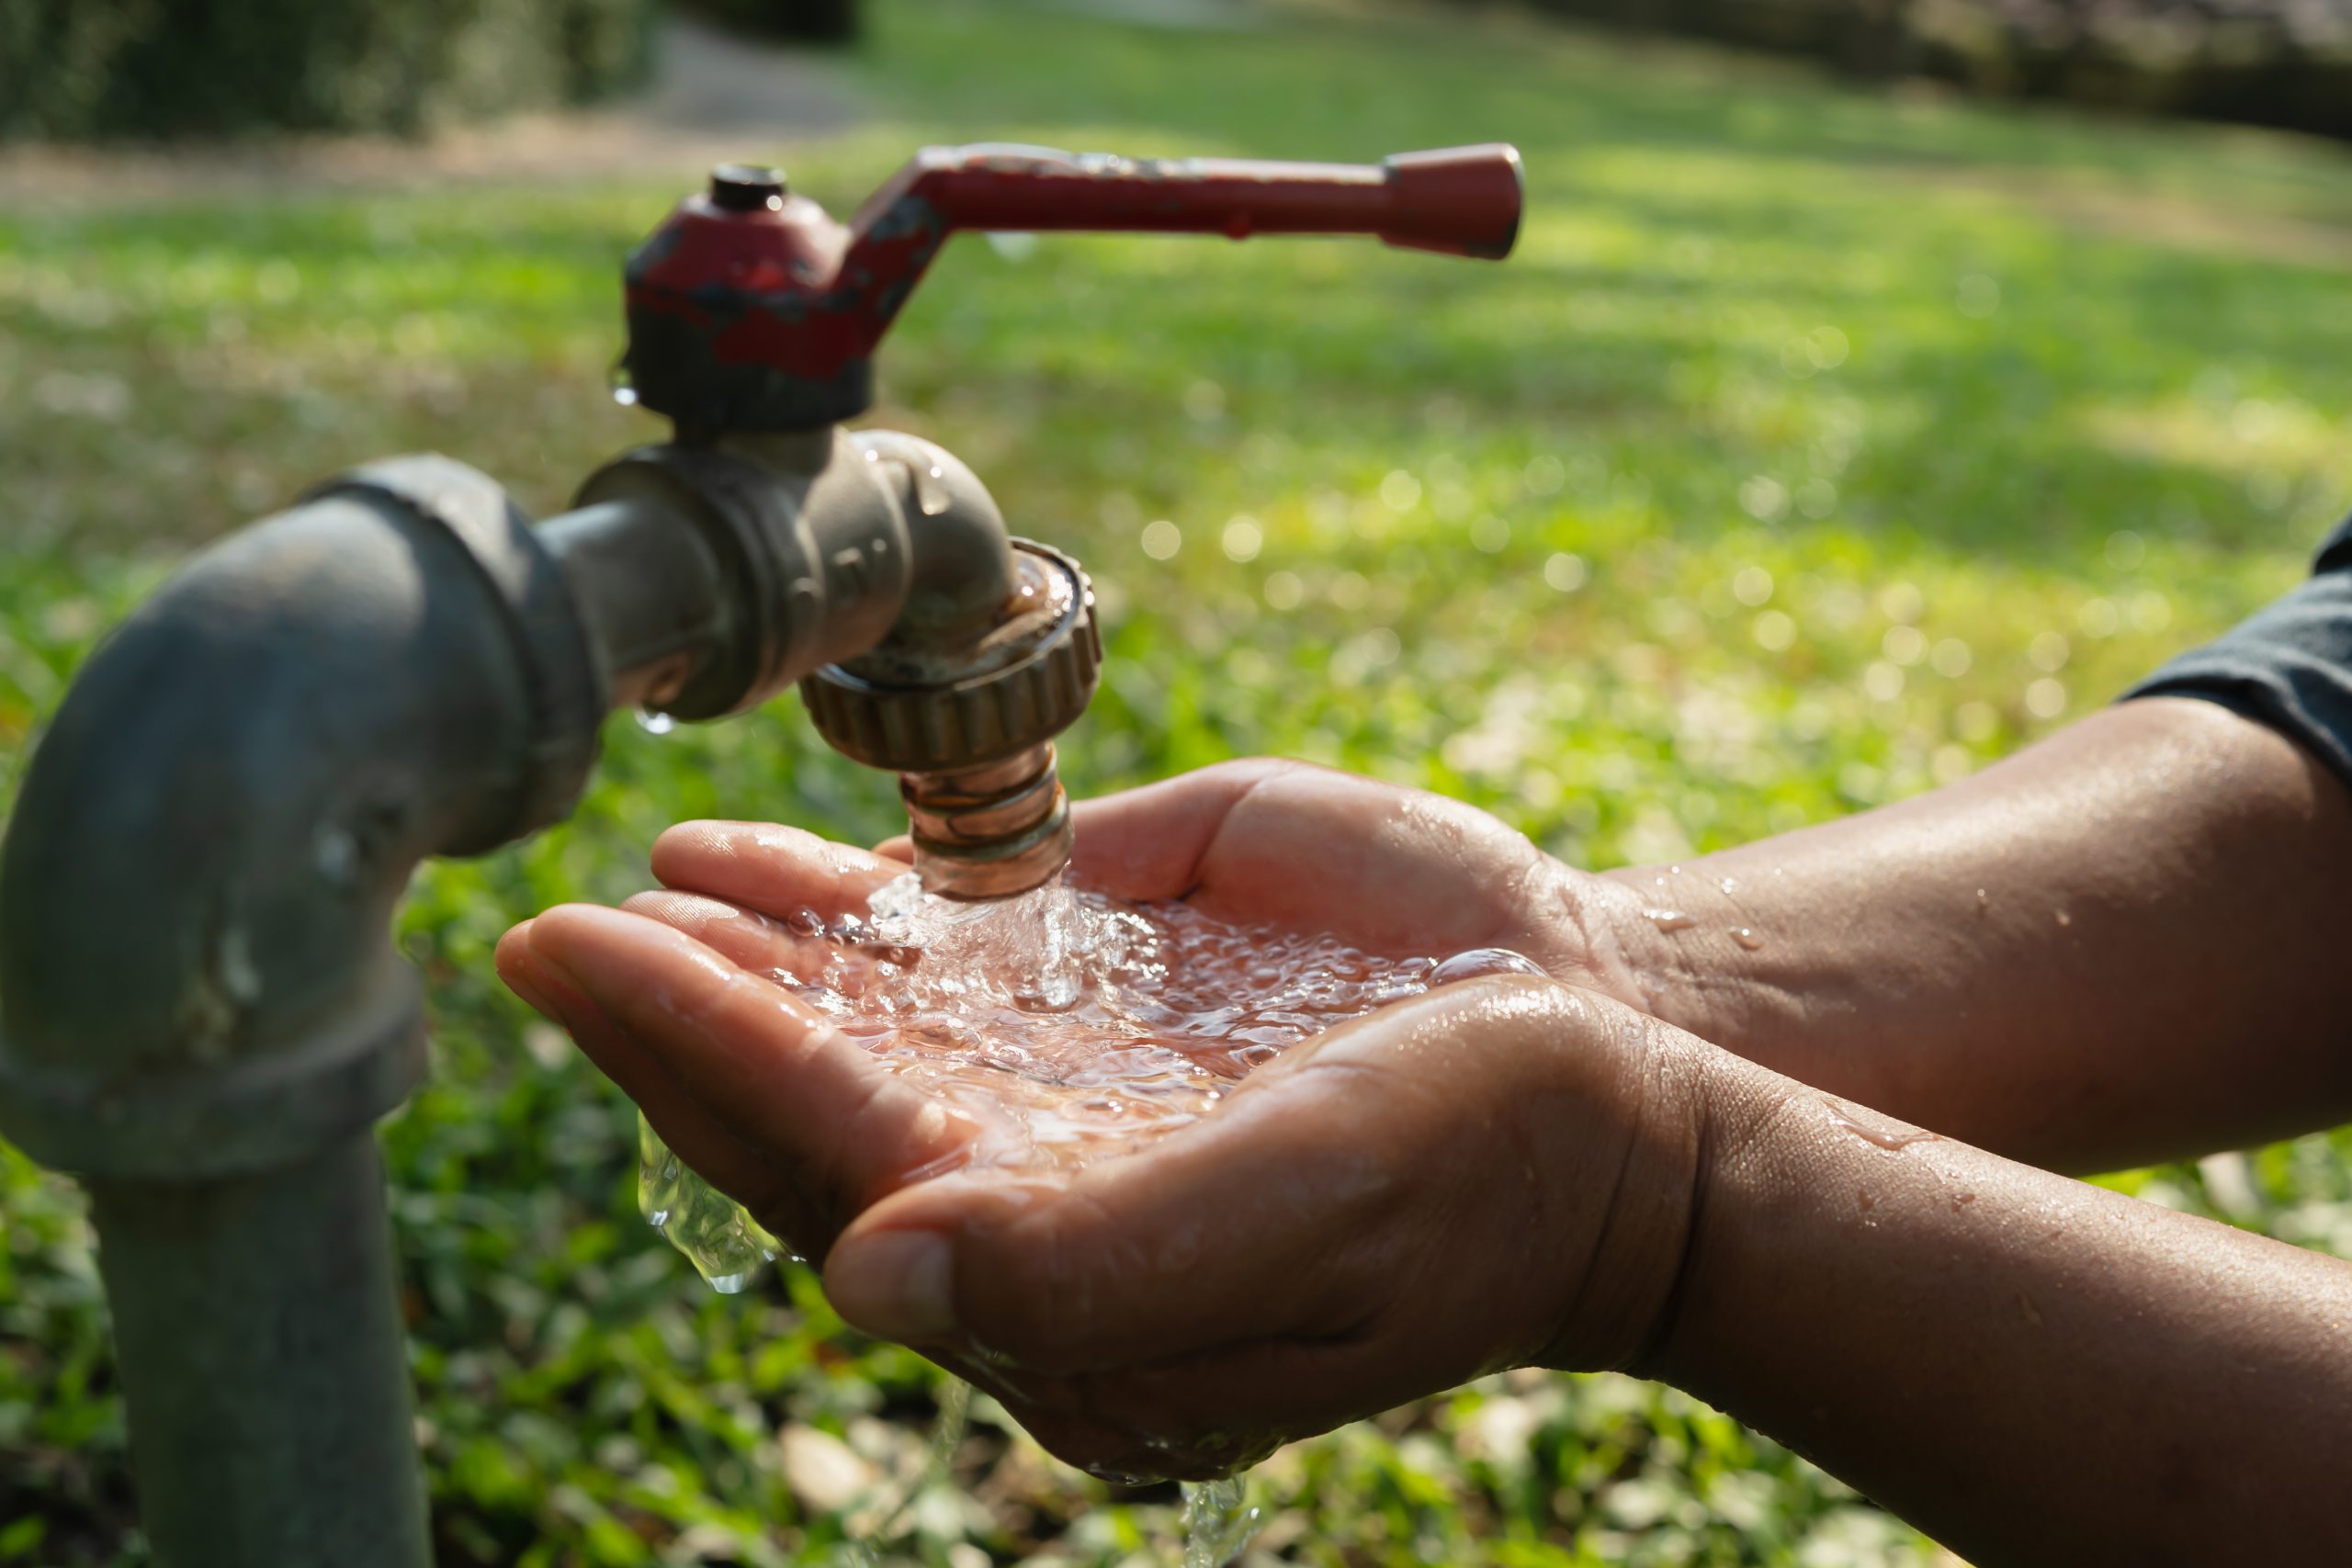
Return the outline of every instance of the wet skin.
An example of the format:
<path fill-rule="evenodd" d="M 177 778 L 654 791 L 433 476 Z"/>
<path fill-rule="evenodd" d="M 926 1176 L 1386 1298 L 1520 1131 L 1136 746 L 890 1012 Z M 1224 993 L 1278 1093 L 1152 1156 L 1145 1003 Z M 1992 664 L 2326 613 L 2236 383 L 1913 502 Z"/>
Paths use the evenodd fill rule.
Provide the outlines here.
<path fill-rule="evenodd" d="M 913 1090 L 761 976 L 809 957 L 768 915 L 852 910 L 900 864 L 767 825 L 688 823 L 656 844 L 657 892 L 616 910 L 565 906 L 514 929 L 498 956 L 514 989 L 567 1027 L 684 1159 L 816 1258 L 843 1315 L 972 1375 L 1063 1456 L 1109 1472 L 1193 1475 L 1501 1366 L 1619 1367 L 1683 1384 L 1800 1449 L 1982 1563 L 2352 1559 L 2352 1519 L 2332 1499 L 2352 1438 L 2352 1266 L 2100 1191 L 1962 1140 L 2061 1166 L 2195 1150 L 2332 1120 L 2352 1103 L 2352 992 L 2333 976 L 2335 886 L 2352 861 L 2352 800 L 2287 741 L 2207 704 L 2149 701 L 2110 711 L 1960 786 L 1708 862 L 1595 877 L 1558 865 L 1493 818 L 1442 799 L 1287 763 L 1233 763 L 1082 807 L 1074 879 L 1125 898 L 1187 897 L 1226 919 L 1325 930 L 1376 953 L 1515 947 L 1556 978 L 1491 977 L 1446 987 L 1310 1040 L 1250 1077 L 1208 1122 L 1144 1151 L 1052 1179 L 954 1168 L 973 1126 Z"/>

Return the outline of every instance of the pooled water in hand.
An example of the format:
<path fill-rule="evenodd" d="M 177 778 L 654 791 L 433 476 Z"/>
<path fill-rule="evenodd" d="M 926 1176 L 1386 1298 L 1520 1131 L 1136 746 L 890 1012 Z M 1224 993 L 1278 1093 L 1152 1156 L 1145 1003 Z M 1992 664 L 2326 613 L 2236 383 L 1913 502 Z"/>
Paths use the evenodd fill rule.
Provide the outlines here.
<path fill-rule="evenodd" d="M 943 1100 L 970 1111 L 980 1132 L 970 1164 L 1066 1168 L 1129 1151 L 1200 1120 L 1244 1074 L 1305 1037 L 1428 988 L 1430 959 L 1375 959 L 1329 937 L 1241 928 L 1213 919 L 1182 904 L 1127 906 L 1055 884 L 999 903 L 958 903 L 926 895 L 910 875 L 874 895 L 872 918 L 836 923 L 823 966 L 809 978 L 780 972 L 776 978 L 890 1067 Z"/>
<path fill-rule="evenodd" d="M 771 976 L 899 1076 L 967 1112 L 979 1131 L 967 1166 L 1065 1169 L 1133 1151 L 1202 1119 L 1250 1071 L 1306 1037 L 1455 979 L 1496 972 L 1542 973 L 1518 953 L 1483 949 L 1445 959 L 1375 957 L 1326 934 L 1232 925 L 1181 903 L 1129 905 L 1054 883 L 1009 899 L 964 903 L 927 894 L 910 874 L 876 890 L 866 912 L 827 921 L 807 909 L 780 922 L 804 944 L 803 961 Z M 747 1213 L 700 1182 L 648 1131 L 639 1188 L 642 1209 L 720 1291 L 739 1288 L 777 1245 Z"/>

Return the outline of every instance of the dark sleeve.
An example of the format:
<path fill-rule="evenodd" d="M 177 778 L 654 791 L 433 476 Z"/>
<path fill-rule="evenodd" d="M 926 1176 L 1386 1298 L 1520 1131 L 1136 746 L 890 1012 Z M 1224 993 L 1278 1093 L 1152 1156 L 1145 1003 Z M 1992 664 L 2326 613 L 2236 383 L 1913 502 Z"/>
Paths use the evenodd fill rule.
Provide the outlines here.
<path fill-rule="evenodd" d="M 2188 695 L 2214 702 L 2282 732 L 2301 744 L 2347 784 L 2352 784 L 2352 518 L 2346 519 L 2322 546 L 2311 579 L 2211 643 L 2178 655 L 2124 696 Z"/>

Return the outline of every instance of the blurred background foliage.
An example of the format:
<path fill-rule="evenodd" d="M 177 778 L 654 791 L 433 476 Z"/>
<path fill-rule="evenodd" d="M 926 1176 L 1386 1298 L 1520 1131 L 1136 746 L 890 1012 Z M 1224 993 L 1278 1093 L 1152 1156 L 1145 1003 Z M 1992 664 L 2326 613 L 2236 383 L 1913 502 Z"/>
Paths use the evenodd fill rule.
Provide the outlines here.
<path fill-rule="evenodd" d="M 54 139 L 240 134 L 264 130 L 419 132 L 455 121 L 608 96 L 643 79 L 655 11 L 645 0 L 11 0 L 0 8 L 0 135 Z"/>
<path fill-rule="evenodd" d="M 2063 99 L 2088 105 L 2246 121 L 2352 137 L 2352 6 L 2336 0 L 1535 0 L 1545 10 L 1635 28 L 1684 33 L 1809 56 L 1866 77 L 1925 75 L 1992 95 Z"/>
<path fill-rule="evenodd" d="M 1407 147 L 1510 139 L 1526 153 L 1531 216 L 1513 260 L 1490 267 L 1349 243 L 1008 237 L 951 245 L 893 335 L 876 420 L 941 439 L 986 476 L 1018 527 L 1076 551 L 1102 586 L 1110 648 L 1104 694 L 1064 749 L 1074 788 L 1105 790 L 1240 752 L 1283 751 L 1461 795 L 1582 864 L 1669 859 L 1875 805 L 1957 777 L 2082 712 L 2287 586 L 2352 493 L 2352 163 L 2339 148 L 2262 133 L 2082 118 L 1836 85 L 1790 64 L 1566 28 L 1534 15 L 1401 6 L 881 0 L 846 71 L 867 116 L 832 137 L 781 149 L 797 184 L 842 213 L 922 141 L 1013 140 L 1156 152 L 1364 158 Z M 597 785 L 571 822 L 528 844 L 422 875 L 399 937 L 433 984 L 435 1076 L 384 1132 L 441 1562 L 453 1565 L 1164 1561 L 1170 1495 L 1109 1489 L 1050 1462 L 986 1404 L 941 1478 L 927 1460 L 936 1376 L 914 1356 L 846 1332 L 800 1269 L 714 1298 L 634 1213 L 630 1109 L 491 980 L 490 947 L 506 922 L 553 901 L 635 891 L 653 833 L 685 816 L 775 818 L 862 840 L 895 828 L 892 787 L 824 750 L 790 701 L 730 724 L 656 737 L 616 721 Z M 542 515 L 604 455 L 659 432 L 603 395 L 618 341 L 618 260 L 700 171 L 653 180 L 110 198 L 105 187 L 0 214 L 0 800 L 91 643 L 183 555 L 348 463 L 434 447 L 485 467 Z M 1768 1439 L 1676 1393 L 1621 1379 L 1511 1374 L 1283 1451 L 1261 1472 L 1259 1562 L 1862 1565 L 1937 1562 L 1936 1549 Z M 87 1225 L 74 1188 L 0 1147 L 0 1564 L 142 1563 Z M 2139 1195 L 2352 1256 L 2352 1133 L 2111 1179 Z"/>
<path fill-rule="evenodd" d="M 261 130 L 416 132 L 526 107 L 605 99 L 639 82 L 662 0 L 12 0 L 0 19 L 0 136 L 59 139 L 240 134 Z M 1528 0 L 1539 9 L 1633 29 L 1693 36 L 1803 55 L 1863 77 L 1929 77 L 1984 93 L 2250 122 L 2352 138 L 2352 6 L 2340 0 Z M 679 6 L 753 35 L 838 43 L 856 36 L 860 0 L 676 0 Z M 1128 7 L 1167 19 L 1209 15 L 1235 0 L 1125 0 Z"/>

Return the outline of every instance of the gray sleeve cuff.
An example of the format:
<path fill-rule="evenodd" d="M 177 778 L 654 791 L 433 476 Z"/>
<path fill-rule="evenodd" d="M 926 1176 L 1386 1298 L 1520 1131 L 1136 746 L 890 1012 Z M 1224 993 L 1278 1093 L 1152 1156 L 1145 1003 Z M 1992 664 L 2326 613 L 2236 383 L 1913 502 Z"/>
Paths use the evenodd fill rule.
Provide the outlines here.
<path fill-rule="evenodd" d="M 2313 577 L 2212 642 L 2177 656 L 2124 694 L 2124 700 L 2153 695 L 2188 696 L 2210 700 L 2272 728 L 2301 743 L 2348 785 L 2352 787 L 2352 518 L 2330 536 L 2315 561 Z"/>

